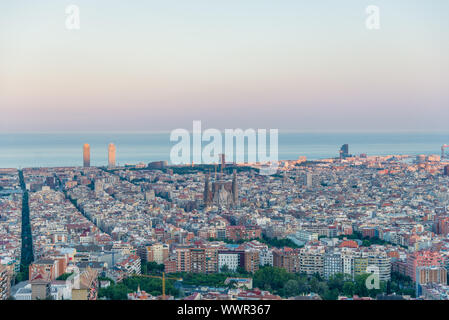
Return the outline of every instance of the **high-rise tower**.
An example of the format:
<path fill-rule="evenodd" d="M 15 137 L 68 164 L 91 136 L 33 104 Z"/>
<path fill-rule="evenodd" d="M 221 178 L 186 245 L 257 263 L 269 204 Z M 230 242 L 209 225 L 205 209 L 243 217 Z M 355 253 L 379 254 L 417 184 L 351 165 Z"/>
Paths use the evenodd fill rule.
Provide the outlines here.
<path fill-rule="evenodd" d="M 88 144 L 84 144 L 83 149 L 83 166 L 86 167 L 90 167 L 90 145 Z"/>
<path fill-rule="evenodd" d="M 110 143 L 108 147 L 108 167 L 110 168 L 114 168 L 116 165 L 116 148 L 114 144 L 112 143 Z"/>
<path fill-rule="evenodd" d="M 353 156 L 349 154 L 349 145 L 347 144 L 343 144 L 345 145 L 342 145 L 339 152 L 340 156 L 340 160 L 350 157 L 352 157 Z"/>

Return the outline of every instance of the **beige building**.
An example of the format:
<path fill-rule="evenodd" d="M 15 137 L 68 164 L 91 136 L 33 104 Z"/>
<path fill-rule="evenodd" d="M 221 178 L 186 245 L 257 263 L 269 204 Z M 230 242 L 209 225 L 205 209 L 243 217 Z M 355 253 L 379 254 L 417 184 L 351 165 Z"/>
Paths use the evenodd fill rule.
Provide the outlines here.
<path fill-rule="evenodd" d="M 312 274 L 317 273 L 321 275 L 319 276 L 324 276 L 324 247 L 319 246 L 317 247 L 306 247 L 300 249 L 300 272 L 303 273 Z"/>
<path fill-rule="evenodd" d="M 166 259 L 168 259 L 169 253 L 169 245 L 165 244 L 155 244 L 147 247 L 147 261 L 151 262 L 152 261 L 153 261 L 159 264 L 163 264 Z"/>
<path fill-rule="evenodd" d="M 90 167 L 90 145 L 88 144 L 84 144 L 83 149 L 83 166 L 86 167 Z"/>
<path fill-rule="evenodd" d="M 50 287 L 50 280 L 40 278 L 30 281 L 31 285 L 31 291 L 32 289 L 31 295 L 31 299 L 34 300 L 45 300 L 49 298 L 51 294 Z"/>
<path fill-rule="evenodd" d="M 441 267 L 431 266 L 427 266 L 429 267 L 418 267 L 417 270 L 417 282 L 422 285 L 425 284 L 432 283 L 443 284 L 443 285 L 447 284 L 447 272 L 445 268 Z"/>
<path fill-rule="evenodd" d="M 112 143 L 110 143 L 108 147 L 108 166 L 109 168 L 113 168 L 116 167 L 116 148 L 114 144 Z"/>

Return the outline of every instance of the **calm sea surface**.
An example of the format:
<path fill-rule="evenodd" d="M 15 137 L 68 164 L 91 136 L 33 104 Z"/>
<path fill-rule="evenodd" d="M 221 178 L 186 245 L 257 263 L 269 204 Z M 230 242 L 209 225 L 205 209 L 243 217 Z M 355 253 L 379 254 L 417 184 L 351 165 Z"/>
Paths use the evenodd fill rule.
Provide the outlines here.
<path fill-rule="evenodd" d="M 107 147 L 110 142 L 115 143 L 117 150 L 117 160 L 118 164 L 145 162 L 161 160 L 170 160 L 170 149 L 177 143 L 169 141 L 169 133 L 147 133 L 139 134 L 135 133 L 55 134 L 22 134 L 0 134 L 0 168 L 17 168 L 46 166 L 82 166 L 82 147 L 84 143 L 89 143 L 91 147 L 91 165 L 98 166 L 107 164 Z M 366 153 L 372 155 L 407 154 L 413 155 L 422 154 L 440 154 L 441 145 L 449 143 L 449 134 L 425 133 L 285 133 L 279 132 L 279 160 L 296 159 L 300 156 L 305 156 L 309 159 L 318 159 L 338 156 L 338 151 L 342 144 L 348 143 L 352 154 Z"/>

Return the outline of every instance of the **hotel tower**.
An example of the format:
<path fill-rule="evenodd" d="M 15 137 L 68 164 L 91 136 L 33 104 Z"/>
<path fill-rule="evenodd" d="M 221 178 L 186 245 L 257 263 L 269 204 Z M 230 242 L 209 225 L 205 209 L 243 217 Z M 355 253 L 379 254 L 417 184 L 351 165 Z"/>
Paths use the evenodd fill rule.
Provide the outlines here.
<path fill-rule="evenodd" d="M 116 148 L 114 144 L 112 143 L 110 143 L 108 147 L 108 167 L 111 168 L 115 167 L 116 165 Z"/>
<path fill-rule="evenodd" d="M 88 144 L 84 144 L 83 149 L 83 166 L 86 167 L 90 167 L 90 145 Z"/>

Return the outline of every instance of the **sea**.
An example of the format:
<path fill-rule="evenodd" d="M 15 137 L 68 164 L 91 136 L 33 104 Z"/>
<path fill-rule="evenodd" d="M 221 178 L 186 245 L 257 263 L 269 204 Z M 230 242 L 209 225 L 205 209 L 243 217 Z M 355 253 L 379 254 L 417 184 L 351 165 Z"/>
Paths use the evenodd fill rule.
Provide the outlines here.
<path fill-rule="evenodd" d="M 83 161 L 82 154 L 83 144 L 90 144 L 92 166 L 103 166 L 107 164 L 108 155 L 107 151 L 109 143 L 114 143 L 116 147 L 116 157 L 118 165 L 133 164 L 164 160 L 170 162 L 170 150 L 177 142 L 170 141 L 170 132 L 165 133 L 0 133 L 0 168 L 54 167 L 81 166 Z M 349 150 L 351 154 L 358 155 L 362 153 L 369 155 L 396 155 L 441 154 L 441 146 L 449 143 L 449 133 L 296 133 L 280 131 L 278 139 L 278 160 L 294 160 L 301 156 L 305 156 L 310 160 L 316 160 L 333 157 L 338 157 L 340 147 L 344 144 L 349 144 Z"/>

